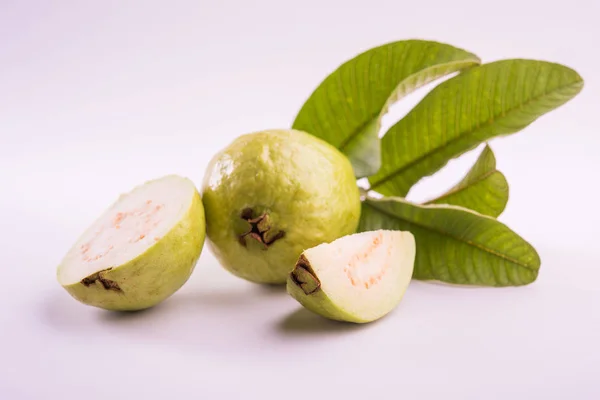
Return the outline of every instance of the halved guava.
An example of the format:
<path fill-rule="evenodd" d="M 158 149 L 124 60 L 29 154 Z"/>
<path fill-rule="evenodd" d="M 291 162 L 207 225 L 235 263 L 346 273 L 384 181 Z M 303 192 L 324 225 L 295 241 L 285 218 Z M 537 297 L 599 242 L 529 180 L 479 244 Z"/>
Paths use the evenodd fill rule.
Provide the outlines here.
<path fill-rule="evenodd" d="M 57 280 L 75 299 L 89 305 L 112 310 L 137 310 L 154 306 L 176 292 L 189 278 L 201 253 L 205 237 L 205 218 L 201 197 L 193 183 L 188 179 L 174 175 L 170 175 L 144 183 L 122 195 L 85 231 L 68 252 L 57 269 Z"/>
<path fill-rule="evenodd" d="M 235 275 L 256 283 L 285 284 L 288 275 L 303 250 L 355 232 L 359 221 L 361 204 L 359 191 L 351 164 L 345 155 L 328 143 L 305 132 L 294 130 L 279 129 L 261 131 L 242 135 L 213 157 L 205 173 L 202 193 L 206 214 L 208 244 L 223 267 Z"/>
<path fill-rule="evenodd" d="M 382 317 L 394 309 L 402 299 L 412 277 L 416 250 L 414 236 L 409 232 L 379 230 L 348 235 L 329 243 L 325 243 L 304 251 L 298 260 L 294 269 L 289 275 L 287 282 L 287 292 L 308 309 L 329 319 L 359 323 L 371 322 Z"/>

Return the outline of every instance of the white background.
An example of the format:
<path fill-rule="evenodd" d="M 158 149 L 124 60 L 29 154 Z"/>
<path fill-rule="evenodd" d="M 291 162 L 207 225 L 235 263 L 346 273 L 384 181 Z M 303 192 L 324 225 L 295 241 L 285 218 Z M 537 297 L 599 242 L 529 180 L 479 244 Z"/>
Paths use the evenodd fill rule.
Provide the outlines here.
<path fill-rule="evenodd" d="M 600 4 L 597 0 L 543 1 L 316 1 L 1 1 L 0 6 L 0 171 L 1 182 L 0 399 L 142 399 L 227 398 L 294 399 L 299 398 L 468 399 L 600 399 L 600 338 L 599 169 L 600 58 L 598 52 Z M 300 106 L 321 79 L 347 59 L 373 46 L 409 37 L 438 40 L 466 48 L 488 61 L 521 57 L 561 62 L 578 70 L 587 83 L 576 99 L 516 135 L 492 141 L 499 167 L 511 183 L 511 200 L 501 219 L 538 248 L 543 263 L 538 280 L 528 287 L 502 289 L 460 288 L 413 282 L 399 308 L 379 322 L 359 327 L 333 323 L 307 313 L 282 291 L 245 283 L 222 270 L 206 247 L 189 283 L 159 307 L 126 316 L 88 307 L 73 300 L 55 280 L 55 266 L 83 229 L 121 193 L 146 180 L 174 172 L 189 177 L 199 186 L 209 157 L 237 136 L 257 129 L 289 127 Z M 474 152 L 451 164 L 437 176 L 423 181 L 410 195 L 414 200 L 430 197 L 456 183 L 478 154 Z M 399 116 L 423 95 L 420 91 L 394 110 Z"/>

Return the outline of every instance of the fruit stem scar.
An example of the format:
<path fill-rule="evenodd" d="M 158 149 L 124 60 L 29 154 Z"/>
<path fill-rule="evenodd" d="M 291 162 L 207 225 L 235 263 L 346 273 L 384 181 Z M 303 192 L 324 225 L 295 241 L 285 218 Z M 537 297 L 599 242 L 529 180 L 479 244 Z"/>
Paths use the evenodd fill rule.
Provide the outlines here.
<path fill-rule="evenodd" d="M 122 290 L 116 282 L 108 279 L 104 277 L 104 274 L 113 268 L 107 268 L 107 269 L 97 272 L 81 280 L 81 282 L 84 286 L 88 287 L 98 281 L 101 283 L 105 290 L 112 290 L 118 292 L 123 292 Z"/>
<path fill-rule="evenodd" d="M 294 269 L 290 274 L 291 278 L 295 285 L 301 288 L 306 295 L 310 295 L 318 291 L 321 287 L 321 283 L 317 277 L 313 273 L 310 263 L 303 254 L 301 255 Z"/>
<path fill-rule="evenodd" d="M 241 213 L 240 217 L 249 223 L 250 226 L 248 230 L 239 236 L 239 241 L 245 248 L 246 244 L 246 237 L 248 236 L 263 244 L 265 250 L 276 241 L 284 237 L 285 235 L 285 231 L 279 230 L 273 234 L 271 222 L 269 216 L 266 212 L 257 217 L 253 217 L 254 211 L 250 208 L 245 208 Z"/>

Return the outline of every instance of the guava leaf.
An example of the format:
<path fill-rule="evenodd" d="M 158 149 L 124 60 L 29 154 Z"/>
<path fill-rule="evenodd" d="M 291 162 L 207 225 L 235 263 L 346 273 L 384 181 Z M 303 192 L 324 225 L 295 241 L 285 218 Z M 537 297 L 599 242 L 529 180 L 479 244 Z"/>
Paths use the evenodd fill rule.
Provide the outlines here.
<path fill-rule="evenodd" d="M 442 195 L 432 200 L 426 202 L 423 204 L 445 204 L 461 206 L 492 217 L 498 217 L 504 210 L 508 201 L 509 195 L 509 188 L 508 183 L 504 175 L 496 169 L 496 159 L 490 147 L 486 145 L 476 162 L 464 178 L 456 185 Z"/>
<path fill-rule="evenodd" d="M 389 43 L 369 50 L 346 62 L 328 76 L 312 93 L 299 112 L 292 127 L 312 134 L 328 142 L 339 149 L 348 156 L 353 166 L 357 177 L 365 177 L 373 174 L 379 169 L 381 162 L 381 151 L 379 135 L 381 117 L 386 113 L 389 106 L 407 94 L 428 83 L 449 74 L 480 63 L 479 58 L 468 52 L 449 45 L 430 41 L 416 40 L 408 40 Z"/>
<path fill-rule="evenodd" d="M 577 72 L 562 65 L 540 61 L 516 59 L 495 62 L 472 68 L 438 85 L 412 110 L 386 133 L 382 140 L 382 165 L 378 172 L 369 178 L 371 189 L 384 195 L 405 197 L 411 187 L 421 179 L 439 170 L 451 159 L 458 156 L 495 136 L 512 134 L 526 127 L 544 114 L 566 103 L 582 90 L 583 80 Z"/>
<path fill-rule="evenodd" d="M 423 280 L 436 280 L 449 283 L 488 286 L 518 286 L 528 284 L 536 280 L 540 266 L 540 258 L 533 247 L 505 225 L 495 219 L 458 206 L 442 205 L 417 205 L 400 198 L 385 198 L 364 200 L 359 230 L 360 232 L 382 229 L 410 231 L 415 237 L 417 249 L 413 278 Z"/>

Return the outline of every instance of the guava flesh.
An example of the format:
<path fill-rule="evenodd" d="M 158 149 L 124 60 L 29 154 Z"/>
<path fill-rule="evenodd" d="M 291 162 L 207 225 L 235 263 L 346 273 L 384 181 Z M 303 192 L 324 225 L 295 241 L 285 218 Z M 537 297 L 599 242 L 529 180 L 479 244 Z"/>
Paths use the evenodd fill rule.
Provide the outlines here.
<path fill-rule="evenodd" d="M 351 165 L 347 158 L 331 145 L 307 133 L 294 130 L 269 130 L 240 136 L 211 160 L 204 178 L 202 194 L 206 211 L 208 244 L 221 265 L 233 274 L 253 282 L 277 284 L 285 283 L 287 276 L 303 250 L 348 234 L 355 232 L 360 216 L 360 196 Z"/>
<path fill-rule="evenodd" d="M 205 236 L 205 221 L 203 205 L 199 194 L 192 182 L 185 178 L 171 175 L 144 183 L 123 195 L 86 230 L 68 252 L 58 267 L 57 276 L 59 283 L 76 299 L 86 304 L 112 310 L 138 310 L 156 305 L 177 291 L 189 278 L 201 253 Z"/>
<path fill-rule="evenodd" d="M 359 323 L 371 322 L 384 316 L 394 309 L 401 301 L 412 277 L 416 249 L 414 236 L 409 232 L 379 230 L 349 235 L 329 243 L 325 243 L 304 251 L 298 260 L 295 267 L 288 277 L 287 284 L 287 292 L 308 309 L 329 319 Z"/>

